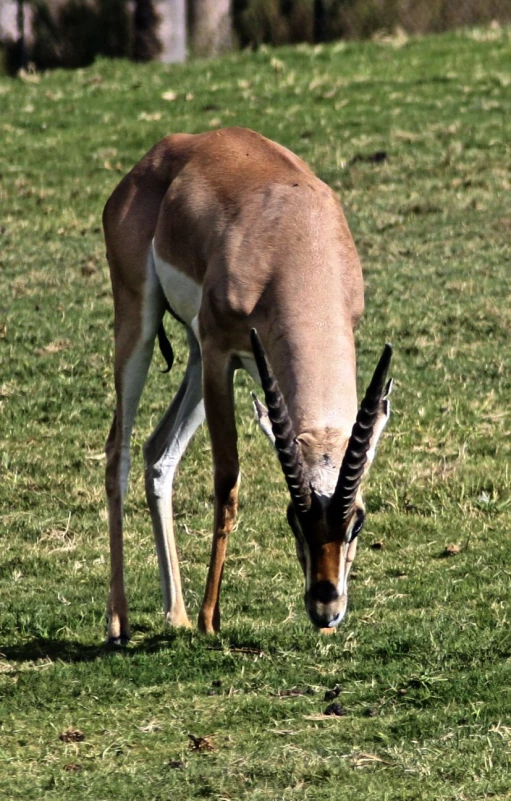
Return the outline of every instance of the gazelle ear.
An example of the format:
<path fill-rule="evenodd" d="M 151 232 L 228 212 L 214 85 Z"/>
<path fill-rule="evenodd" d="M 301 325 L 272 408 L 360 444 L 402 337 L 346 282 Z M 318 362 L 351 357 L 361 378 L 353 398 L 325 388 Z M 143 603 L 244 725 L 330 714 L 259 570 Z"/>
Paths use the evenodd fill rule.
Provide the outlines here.
<path fill-rule="evenodd" d="M 374 458 L 379 439 L 390 417 L 390 403 L 388 399 L 393 387 L 393 381 L 391 378 L 387 383 L 384 393 L 379 406 L 378 416 L 374 425 L 373 432 L 371 437 L 369 449 L 367 453 L 367 459 L 364 470 L 364 477 L 368 471 Z"/>
<path fill-rule="evenodd" d="M 253 392 L 251 394 L 254 409 L 260 428 L 270 441 L 275 448 L 275 438 L 272 429 L 267 409 L 259 400 Z"/>

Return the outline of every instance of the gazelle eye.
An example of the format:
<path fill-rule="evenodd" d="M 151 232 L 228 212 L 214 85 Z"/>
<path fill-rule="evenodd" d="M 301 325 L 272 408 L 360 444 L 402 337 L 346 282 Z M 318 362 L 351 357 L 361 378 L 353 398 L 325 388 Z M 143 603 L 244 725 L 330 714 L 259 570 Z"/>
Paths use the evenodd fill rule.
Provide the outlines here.
<path fill-rule="evenodd" d="M 351 530 L 349 542 L 350 543 L 359 535 L 363 528 L 365 520 L 365 514 L 362 510 L 358 510 L 356 514 L 356 518 Z"/>

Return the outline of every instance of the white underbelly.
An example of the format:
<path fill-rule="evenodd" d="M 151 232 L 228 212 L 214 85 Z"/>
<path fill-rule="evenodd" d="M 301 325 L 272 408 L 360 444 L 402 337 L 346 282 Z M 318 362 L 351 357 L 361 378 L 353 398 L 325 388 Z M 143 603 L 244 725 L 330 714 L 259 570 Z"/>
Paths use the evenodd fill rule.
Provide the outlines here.
<path fill-rule="evenodd" d="M 202 299 L 202 287 L 188 276 L 158 256 L 153 240 L 152 245 L 155 271 L 167 300 L 172 310 L 181 320 L 192 328 L 199 342 L 198 317 Z M 256 382 L 260 384 L 260 378 L 253 354 L 243 351 L 239 351 L 232 354 L 240 359 L 244 369 L 249 373 Z"/>
<path fill-rule="evenodd" d="M 193 328 L 196 328 L 196 319 L 200 308 L 202 297 L 202 287 L 191 278 L 159 257 L 153 242 L 152 244 L 155 270 L 164 293 L 171 308 L 182 321 Z"/>

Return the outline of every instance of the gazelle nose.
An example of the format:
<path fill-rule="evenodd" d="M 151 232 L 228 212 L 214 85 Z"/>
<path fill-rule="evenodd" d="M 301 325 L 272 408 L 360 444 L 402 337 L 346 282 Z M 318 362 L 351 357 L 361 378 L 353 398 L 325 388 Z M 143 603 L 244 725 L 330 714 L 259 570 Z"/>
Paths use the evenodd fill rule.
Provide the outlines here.
<path fill-rule="evenodd" d="M 325 580 L 321 580 L 312 586 L 309 592 L 310 600 L 317 603 L 326 604 L 331 604 L 338 600 L 339 596 L 337 589 L 332 582 Z"/>
<path fill-rule="evenodd" d="M 345 614 L 347 603 L 347 599 L 346 595 L 340 595 L 336 587 L 331 581 L 325 580 L 320 580 L 315 583 L 305 595 L 305 604 L 307 612 L 312 623 L 319 628 L 335 628 L 341 621 Z"/>

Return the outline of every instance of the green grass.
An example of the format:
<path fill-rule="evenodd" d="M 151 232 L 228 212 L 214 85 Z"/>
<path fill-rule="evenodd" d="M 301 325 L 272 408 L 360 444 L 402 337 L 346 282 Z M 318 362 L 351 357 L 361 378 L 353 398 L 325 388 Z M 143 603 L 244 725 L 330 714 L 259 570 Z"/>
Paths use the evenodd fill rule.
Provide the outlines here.
<path fill-rule="evenodd" d="M 381 801 L 510 798 L 511 685 L 509 607 L 511 548 L 510 436 L 511 224 L 509 30 L 499 28 L 404 41 L 266 50 L 180 67 L 102 61 L 86 70 L 0 81 L 0 360 L 0 689 L 0 796 L 10 799 L 111 799 L 177 801 L 197 799 Z M 168 321 L 178 360 L 170 376 L 161 375 L 162 360 L 156 356 L 136 427 L 131 488 L 126 513 L 127 580 L 134 636 L 126 652 L 110 653 L 102 648 L 109 557 L 101 456 L 113 409 L 111 294 L 100 227 L 101 207 L 121 176 L 158 139 L 170 131 L 198 131 L 222 124 L 251 126 L 294 150 L 340 193 L 364 264 L 367 308 L 357 336 L 360 386 L 365 384 L 385 339 L 395 343 L 393 415 L 365 490 L 369 515 L 351 582 L 350 613 L 335 637 L 323 638 L 306 622 L 301 577 L 284 514 L 286 491 L 279 467 L 252 418 L 248 376 L 236 379 L 243 481 L 239 524 L 231 539 L 222 595 L 223 631 L 218 637 L 163 630 L 158 572 L 143 488 L 141 445 L 178 386 L 185 359 L 183 335 Z M 176 487 L 176 518 L 188 609 L 196 617 L 205 581 L 211 530 L 211 467 L 207 431 L 200 430 L 183 463 Z M 339 683 L 345 717 L 323 718 L 325 690 Z M 188 734 L 210 737 L 215 750 L 190 750 Z M 83 731 L 84 741 L 65 743 L 58 736 L 72 727 Z M 380 149 L 389 157 L 379 165 L 362 159 Z M 457 556 L 444 556 L 448 544 L 462 546 Z M 310 690 L 301 696 L 283 693 L 295 686 Z"/>

